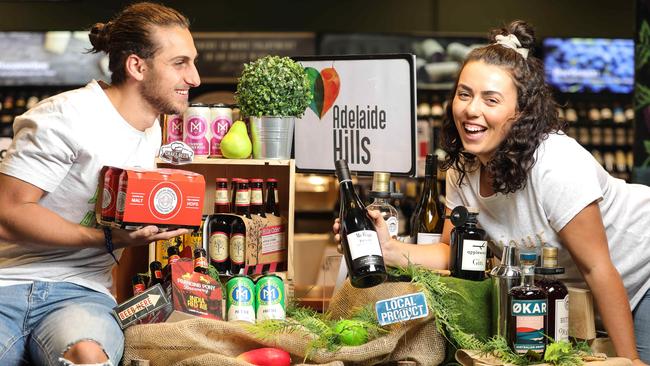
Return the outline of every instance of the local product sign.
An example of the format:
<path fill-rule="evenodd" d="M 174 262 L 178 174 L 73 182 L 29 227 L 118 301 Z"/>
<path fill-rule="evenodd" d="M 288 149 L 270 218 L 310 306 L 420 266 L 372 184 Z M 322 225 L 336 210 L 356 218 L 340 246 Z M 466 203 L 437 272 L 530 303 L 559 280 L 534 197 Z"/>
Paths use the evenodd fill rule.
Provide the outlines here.
<path fill-rule="evenodd" d="M 387 55 L 296 58 L 305 68 L 310 80 L 312 99 L 302 118 L 296 120 L 294 145 L 297 170 L 308 172 L 333 172 L 335 160 L 345 159 L 353 171 L 370 174 L 375 171 L 390 172 L 394 174 L 412 175 L 415 171 L 415 86 L 414 55 Z"/>
<path fill-rule="evenodd" d="M 429 313 L 425 295 L 421 292 L 410 294 L 387 299 L 376 302 L 375 306 L 378 322 L 381 326 L 401 322 L 427 317 Z"/>

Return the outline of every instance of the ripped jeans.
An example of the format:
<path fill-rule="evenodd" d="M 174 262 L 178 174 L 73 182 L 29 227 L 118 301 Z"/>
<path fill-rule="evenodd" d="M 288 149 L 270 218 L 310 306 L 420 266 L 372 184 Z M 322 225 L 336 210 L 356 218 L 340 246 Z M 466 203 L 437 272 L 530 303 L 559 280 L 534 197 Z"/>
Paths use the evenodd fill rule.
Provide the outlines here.
<path fill-rule="evenodd" d="M 62 355 L 76 342 L 87 340 L 97 342 L 109 357 L 109 364 L 118 365 L 122 356 L 124 345 L 124 337 L 121 329 L 111 314 L 111 310 L 116 304 L 112 297 L 74 284 L 62 282 L 35 282 L 31 284 L 0 287 L 0 365 L 65 365 Z"/>

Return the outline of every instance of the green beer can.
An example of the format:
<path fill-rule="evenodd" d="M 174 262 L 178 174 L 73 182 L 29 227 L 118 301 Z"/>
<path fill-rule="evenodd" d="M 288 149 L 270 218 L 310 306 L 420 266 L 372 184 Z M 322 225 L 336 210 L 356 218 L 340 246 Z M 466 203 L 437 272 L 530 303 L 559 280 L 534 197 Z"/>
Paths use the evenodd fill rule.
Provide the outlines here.
<path fill-rule="evenodd" d="M 286 304 L 283 280 L 279 276 L 272 274 L 268 275 L 264 275 L 257 280 L 255 288 L 256 310 L 256 316 L 258 321 L 270 319 L 280 320 L 284 320 L 286 315 Z"/>
<path fill-rule="evenodd" d="M 227 297 L 226 300 L 226 305 L 227 321 L 244 321 L 252 323 L 255 323 L 255 286 L 252 280 L 248 277 L 244 275 L 234 275 L 226 284 Z"/>

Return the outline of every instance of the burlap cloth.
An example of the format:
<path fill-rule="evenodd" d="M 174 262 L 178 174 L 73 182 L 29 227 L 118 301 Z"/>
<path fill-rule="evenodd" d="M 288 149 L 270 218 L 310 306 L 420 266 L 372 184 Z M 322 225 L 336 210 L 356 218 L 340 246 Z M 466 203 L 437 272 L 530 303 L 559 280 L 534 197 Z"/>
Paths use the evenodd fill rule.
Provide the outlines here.
<path fill-rule="evenodd" d="M 197 318 L 174 323 L 163 323 L 132 326 L 125 331 L 125 348 L 123 361 L 125 365 L 129 365 L 132 359 L 149 359 L 151 366 L 164 365 L 237 365 L 244 366 L 248 363 L 234 359 L 239 353 L 262 347 L 276 347 L 284 349 L 292 355 L 292 361 L 298 363 L 303 362 L 310 338 L 306 334 L 298 332 L 283 334 L 271 340 L 258 339 L 245 330 L 241 323 L 210 320 L 201 318 Z M 324 365 L 369 365 L 406 359 L 415 361 L 420 365 L 438 365 L 443 361 L 445 354 L 445 341 L 436 328 L 435 323 L 430 315 L 429 317 L 390 327 L 390 332 L 361 346 L 351 347 L 343 347 L 336 352 L 317 350 L 310 354 L 309 362 Z M 420 291 L 418 287 L 410 283 L 398 282 L 387 283 L 368 289 L 357 289 L 351 286 L 348 281 L 335 295 L 330 304 L 330 310 L 333 319 L 349 318 L 356 308 L 384 299 Z"/>
<path fill-rule="evenodd" d="M 506 364 L 500 360 L 492 356 L 486 355 L 482 355 L 480 352 L 472 350 L 458 350 L 456 353 L 456 360 L 463 366 L 514 366 L 510 364 Z M 583 363 L 586 366 L 631 366 L 632 364 L 630 360 L 626 358 L 616 357 L 612 357 L 606 358 L 603 353 L 600 355 L 606 360 L 598 361 L 591 361 Z M 534 366 L 552 366 L 551 364 L 543 363 L 541 364 L 537 364 Z"/>

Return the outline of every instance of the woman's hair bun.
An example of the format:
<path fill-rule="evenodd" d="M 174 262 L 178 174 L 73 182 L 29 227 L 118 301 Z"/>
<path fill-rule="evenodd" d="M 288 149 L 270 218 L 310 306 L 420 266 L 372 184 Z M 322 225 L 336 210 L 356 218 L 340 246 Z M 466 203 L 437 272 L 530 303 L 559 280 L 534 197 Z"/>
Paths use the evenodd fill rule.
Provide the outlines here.
<path fill-rule="evenodd" d="M 89 39 L 93 47 L 92 51 L 95 52 L 107 51 L 108 47 L 109 32 L 110 26 L 110 22 L 108 23 L 97 23 L 92 26 L 89 33 Z"/>
<path fill-rule="evenodd" d="M 533 27 L 528 23 L 524 21 L 520 20 L 515 20 L 505 27 L 492 30 L 490 33 L 489 41 L 494 44 L 496 35 L 505 35 L 512 34 L 516 36 L 520 43 L 523 48 L 533 49 L 535 43 L 535 32 Z"/>

